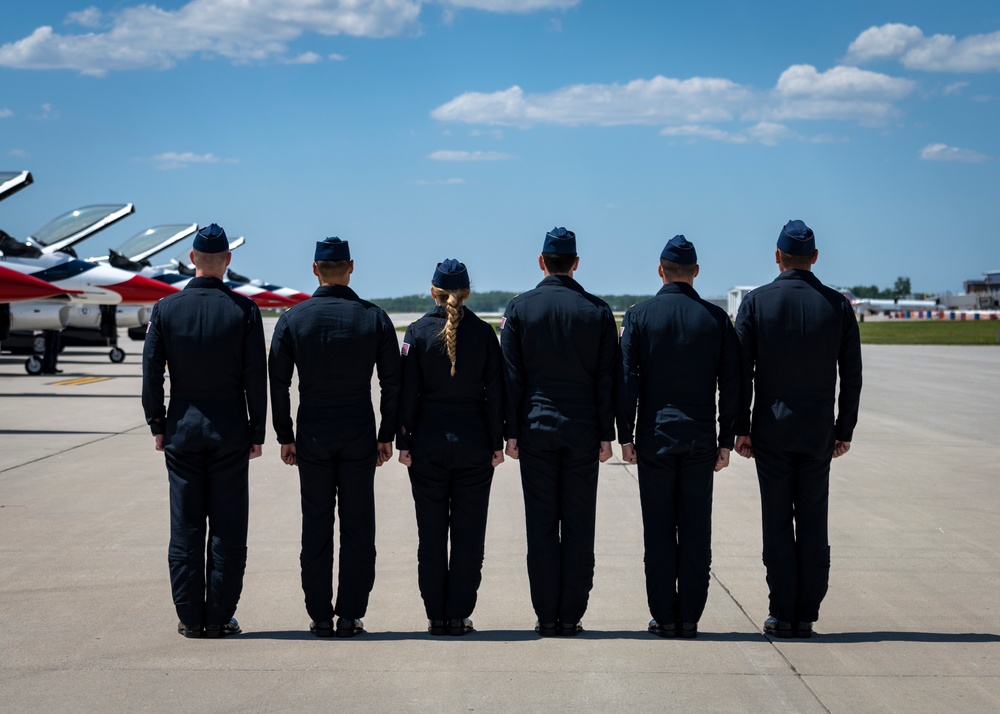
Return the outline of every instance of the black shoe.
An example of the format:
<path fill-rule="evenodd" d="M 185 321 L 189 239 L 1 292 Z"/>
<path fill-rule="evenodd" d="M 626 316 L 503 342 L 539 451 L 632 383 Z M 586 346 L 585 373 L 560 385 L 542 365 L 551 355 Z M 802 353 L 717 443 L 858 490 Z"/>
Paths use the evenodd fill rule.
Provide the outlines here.
<path fill-rule="evenodd" d="M 793 638 L 795 635 L 795 629 L 793 623 L 788 621 L 782 621 L 775 617 L 770 617 L 764 622 L 763 634 L 783 639 Z"/>
<path fill-rule="evenodd" d="M 559 628 L 558 624 L 554 622 L 550 623 L 544 623 L 536 622 L 534 629 L 537 634 L 542 637 L 551 637 L 559 635 Z"/>
<path fill-rule="evenodd" d="M 202 638 L 204 631 L 201 626 L 191 627 L 181 622 L 178 622 L 177 631 L 178 633 L 187 638 Z"/>
<path fill-rule="evenodd" d="M 229 623 L 221 625 L 208 625 L 205 629 L 205 636 L 209 638 L 220 638 L 233 635 L 240 634 L 242 631 L 236 619 L 232 618 Z"/>
<path fill-rule="evenodd" d="M 572 637 L 583 631 L 582 625 L 579 621 L 575 623 L 559 623 L 559 636 L 568 637 Z"/>
<path fill-rule="evenodd" d="M 362 620 L 349 618 L 339 617 L 336 624 L 336 637 L 341 638 L 349 638 L 365 632 Z"/>
<path fill-rule="evenodd" d="M 452 636 L 463 636 L 466 634 L 474 631 L 473 621 L 469 618 L 454 618 L 449 621 L 448 630 L 448 634 Z"/>
<path fill-rule="evenodd" d="M 448 621 L 444 620 L 428 620 L 428 631 L 431 636 L 442 636 L 450 634 Z"/>
<path fill-rule="evenodd" d="M 662 638 L 672 638 L 676 637 L 676 626 L 673 622 L 666 625 L 660 625 L 656 619 L 652 619 L 649 623 L 647 631 Z"/>
<path fill-rule="evenodd" d="M 45 370 L 41 372 L 41 374 L 46 375 L 53 375 L 62 374 L 63 370 L 58 369 L 54 369 L 52 370 Z"/>
<path fill-rule="evenodd" d="M 678 622 L 676 628 L 678 637 L 691 639 L 698 637 L 698 628 L 697 623 L 685 622 Z"/>
<path fill-rule="evenodd" d="M 796 637 L 807 639 L 812 637 L 814 633 L 813 628 L 813 623 L 800 621 L 796 623 Z"/>
<path fill-rule="evenodd" d="M 318 638 L 328 638 L 334 636 L 333 624 L 332 621 L 310 621 L 309 631 Z"/>

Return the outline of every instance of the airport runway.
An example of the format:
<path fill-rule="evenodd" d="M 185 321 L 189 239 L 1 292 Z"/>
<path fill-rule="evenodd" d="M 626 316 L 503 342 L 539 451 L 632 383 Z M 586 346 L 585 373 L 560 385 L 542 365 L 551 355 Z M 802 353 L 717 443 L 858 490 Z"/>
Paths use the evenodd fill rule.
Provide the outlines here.
<path fill-rule="evenodd" d="M 353 640 L 319 640 L 308 634 L 298 577 L 299 506 L 296 471 L 280 463 L 273 433 L 251 468 L 251 517 L 248 572 L 238 616 L 246 634 L 223 640 L 187 640 L 177 635 L 167 576 L 167 487 L 162 456 L 153 451 L 139 403 L 140 344 L 122 342 L 130 356 L 121 366 L 109 363 L 105 350 L 70 348 L 62 355 L 60 377 L 27 377 L 20 356 L 0 355 L 0 710 L 12 712 L 559 711 L 718 712 L 1000 712 L 1000 458 L 1000 348 L 865 346 L 865 382 L 860 423 L 851 452 L 834 463 L 831 500 L 832 584 L 813 640 L 770 641 L 759 633 L 767 611 L 759 528 L 759 502 L 752 463 L 740 460 L 716 477 L 713 580 L 698 640 L 662 640 L 647 634 L 639 503 L 634 469 L 615 459 L 601 467 L 596 581 L 581 637 L 539 640 L 534 634 L 524 561 L 523 510 L 516 462 L 505 462 L 495 476 L 483 582 L 474 619 L 479 632 L 463 638 L 429 638 L 416 581 L 416 528 L 406 471 L 395 460 L 377 473 L 379 560 L 365 634 Z"/>

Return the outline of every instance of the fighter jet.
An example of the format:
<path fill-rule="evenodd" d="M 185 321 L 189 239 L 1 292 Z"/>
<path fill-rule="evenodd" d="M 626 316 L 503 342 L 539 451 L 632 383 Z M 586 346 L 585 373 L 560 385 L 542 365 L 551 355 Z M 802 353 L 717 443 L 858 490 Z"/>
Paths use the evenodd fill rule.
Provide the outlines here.
<path fill-rule="evenodd" d="M 939 307 L 939 301 L 935 299 L 912 299 L 900 298 L 890 299 L 858 298 L 850 290 L 844 289 L 839 292 L 849 299 L 856 312 L 866 312 L 872 314 L 882 313 L 886 314 L 899 311 L 914 311 L 933 310 Z"/>

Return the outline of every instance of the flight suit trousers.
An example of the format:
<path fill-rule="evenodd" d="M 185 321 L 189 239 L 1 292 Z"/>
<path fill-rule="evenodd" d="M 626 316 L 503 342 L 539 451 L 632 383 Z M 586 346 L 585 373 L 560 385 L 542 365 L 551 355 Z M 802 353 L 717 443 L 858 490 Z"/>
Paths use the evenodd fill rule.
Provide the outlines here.
<path fill-rule="evenodd" d="M 569 449 L 539 450 L 520 447 L 520 469 L 525 505 L 527 540 L 527 565 L 532 603 L 539 623 L 578 623 L 585 613 L 593 583 L 595 562 L 594 547 L 599 460 L 596 445 L 594 450 L 583 456 Z"/>
<path fill-rule="evenodd" d="M 331 621 L 335 615 L 350 619 L 362 618 L 365 614 L 375 578 L 375 514 L 374 477 L 376 466 L 375 434 L 369 439 L 361 439 L 346 446 L 330 449 L 325 448 L 320 440 L 300 438 L 296 442 L 302 508 L 301 579 L 307 613 L 316 622 Z M 340 516 L 339 568 L 336 604 L 333 603 L 333 549 L 335 513 Z"/>
<path fill-rule="evenodd" d="M 716 450 L 660 455 L 639 449 L 638 454 L 638 479 L 643 520 L 645 573 L 648 605 L 652 616 L 659 624 L 670 625 L 676 622 L 698 623 L 707 601 L 710 575 L 712 504 Z"/>
<path fill-rule="evenodd" d="M 483 465 L 461 468 L 448 468 L 435 458 L 414 456 L 409 472 L 415 507 L 419 539 L 418 552 L 418 582 L 427 617 L 431 620 L 459 619 L 471 616 L 475 607 L 481 578 L 490 491 L 494 469 L 487 460 Z"/>
<path fill-rule="evenodd" d="M 830 565 L 830 550 L 828 536 L 829 478 L 832 454 L 821 457 L 776 451 L 754 440 L 753 445 L 761 496 L 762 514 L 763 558 L 769 590 L 769 615 L 784 621 L 816 622 L 820 605 L 828 589 Z"/>
<path fill-rule="evenodd" d="M 190 627 L 224 625 L 233 617 L 241 594 L 246 566 L 249 492 L 248 483 L 248 445 L 234 451 L 182 452 L 169 443 L 165 448 L 169 485 L 170 517 L 170 538 L 168 557 L 173 599 L 180 621 Z M 206 559 L 206 531 L 208 542 Z"/>

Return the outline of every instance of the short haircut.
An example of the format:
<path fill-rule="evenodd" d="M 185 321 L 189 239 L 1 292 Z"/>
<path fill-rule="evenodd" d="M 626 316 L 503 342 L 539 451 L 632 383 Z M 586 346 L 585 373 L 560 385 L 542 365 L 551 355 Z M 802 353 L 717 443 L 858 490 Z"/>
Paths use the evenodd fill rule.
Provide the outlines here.
<path fill-rule="evenodd" d="M 350 260 L 320 260 L 315 261 L 318 271 L 323 278 L 337 278 L 342 277 L 347 274 L 350 266 Z"/>
<path fill-rule="evenodd" d="M 669 281 L 684 280 L 689 280 L 693 279 L 698 266 L 697 263 L 685 264 L 681 264 L 664 258 L 660 258 L 660 265 L 664 275 Z"/>
<path fill-rule="evenodd" d="M 209 253 L 193 250 L 193 261 L 197 267 L 215 272 L 225 267 L 227 258 L 230 255 L 228 251 Z"/>
<path fill-rule="evenodd" d="M 553 274 L 568 274 L 572 269 L 574 263 L 578 256 L 575 254 L 561 254 L 546 252 L 541 253 L 545 267 L 548 273 Z"/>
<path fill-rule="evenodd" d="M 810 270 L 813 263 L 813 253 L 806 255 L 795 255 L 779 250 L 779 254 L 782 266 L 788 269 Z"/>

